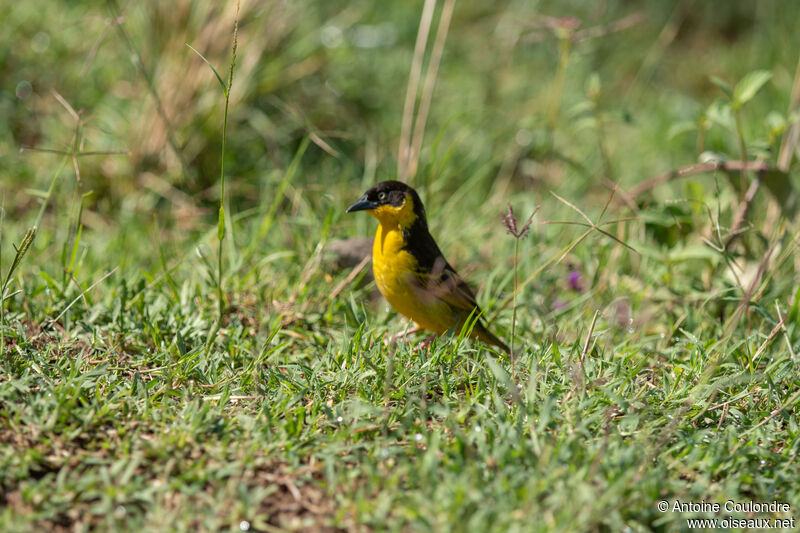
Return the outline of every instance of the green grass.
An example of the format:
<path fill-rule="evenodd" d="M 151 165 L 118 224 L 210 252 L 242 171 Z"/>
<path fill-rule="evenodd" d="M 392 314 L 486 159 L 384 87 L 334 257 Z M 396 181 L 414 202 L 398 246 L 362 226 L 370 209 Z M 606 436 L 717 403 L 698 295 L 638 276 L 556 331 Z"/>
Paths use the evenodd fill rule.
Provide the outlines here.
<path fill-rule="evenodd" d="M 798 113 L 790 110 L 800 43 L 795 25 L 800 9 L 782 2 L 735 2 L 713 7 L 682 2 L 646 6 L 628 28 L 613 24 L 637 12 L 627 2 L 508 4 L 457 2 L 436 82 L 417 174 L 410 180 L 425 200 L 431 229 L 451 263 L 473 282 L 494 331 L 515 348 L 515 362 L 452 334 L 418 350 L 422 335 L 388 346 L 383 339 L 408 327 L 379 297 L 363 272 L 335 268 L 327 246 L 336 239 L 373 235 L 375 220 L 343 212 L 372 183 L 394 177 L 403 105 L 422 3 L 242 3 L 232 88 L 222 96 L 216 76 L 186 42 L 222 74 L 231 62 L 235 6 L 202 2 L 106 4 L 32 1 L 0 6 L 8 31 L 0 37 L 0 62 L 5 72 L 0 103 L 0 334 L 0 529 L 249 531 L 680 531 L 710 512 L 659 512 L 658 502 L 786 502 L 790 512 L 719 512 L 719 517 L 800 518 L 800 298 L 797 219 L 798 159 L 780 170 L 779 154 Z M 653 176 L 702 161 L 737 161 L 743 154 L 770 167 L 747 199 L 744 221 L 733 228 L 754 173 L 729 166 L 666 181 L 632 196 L 628 193 Z M 502 224 L 508 201 L 523 219 L 539 205 L 529 236 L 516 242 Z M 33 225 L 37 234 L 24 255 L 15 251 Z M 576 17 L 588 32 L 545 17 Z"/>

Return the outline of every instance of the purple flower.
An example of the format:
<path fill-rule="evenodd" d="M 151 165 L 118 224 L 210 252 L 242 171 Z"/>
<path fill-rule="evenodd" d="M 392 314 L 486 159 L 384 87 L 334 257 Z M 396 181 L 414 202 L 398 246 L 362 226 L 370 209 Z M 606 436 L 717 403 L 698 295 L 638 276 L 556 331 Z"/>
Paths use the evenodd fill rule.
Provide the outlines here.
<path fill-rule="evenodd" d="M 583 278 L 581 273 L 579 270 L 572 268 L 569 272 L 567 277 L 570 288 L 574 291 L 579 292 L 583 292 Z"/>

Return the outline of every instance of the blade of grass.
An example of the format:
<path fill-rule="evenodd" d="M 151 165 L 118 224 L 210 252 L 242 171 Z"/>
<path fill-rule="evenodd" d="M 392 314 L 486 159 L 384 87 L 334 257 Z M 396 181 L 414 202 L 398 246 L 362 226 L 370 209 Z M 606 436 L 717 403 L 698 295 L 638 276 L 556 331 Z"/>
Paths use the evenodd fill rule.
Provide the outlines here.
<path fill-rule="evenodd" d="M 188 43 L 183 43 L 188 47 L 200 57 L 212 71 L 219 83 L 224 95 L 227 97 L 228 95 L 228 88 L 223 80 L 217 71 L 211 63 L 207 60 L 203 54 L 202 54 Z"/>
<path fill-rule="evenodd" d="M 96 281 L 85 290 L 83 291 L 74 299 L 54 318 L 50 320 L 51 325 L 52 324 L 58 321 L 72 306 L 83 298 L 86 293 L 90 291 L 96 286 L 117 271 L 119 267 L 116 267 L 110 271 Z"/>
<path fill-rule="evenodd" d="M 404 182 L 408 180 L 408 169 L 411 146 L 411 138 L 416 98 L 419 86 L 424 56 L 431 27 L 436 0 L 425 0 L 420 20 L 409 78 L 407 86 L 402 118 L 400 140 L 398 151 L 398 178 Z"/>
<path fill-rule="evenodd" d="M 225 173 L 224 169 L 229 105 L 238 44 L 238 31 L 240 2 L 237 1 L 234 21 L 233 38 L 227 83 L 223 88 L 224 98 L 224 108 L 221 141 L 220 168 L 220 200 L 217 227 L 218 250 L 217 257 L 217 265 L 216 288 L 218 304 L 218 315 L 215 325 L 209 333 L 206 344 L 206 354 L 210 350 L 212 342 L 221 328 L 225 309 L 223 289 L 223 255 L 225 235 Z M 220 82 L 220 76 L 207 60 L 206 62 Z"/>
<path fill-rule="evenodd" d="M 407 179 L 413 178 L 416 173 L 428 115 L 441 59 L 455 5 L 455 0 L 446 0 L 439 20 L 439 24 L 430 61 L 426 72 L 420 104 L 416 118 L 410 152 L 408 158 Z"/>

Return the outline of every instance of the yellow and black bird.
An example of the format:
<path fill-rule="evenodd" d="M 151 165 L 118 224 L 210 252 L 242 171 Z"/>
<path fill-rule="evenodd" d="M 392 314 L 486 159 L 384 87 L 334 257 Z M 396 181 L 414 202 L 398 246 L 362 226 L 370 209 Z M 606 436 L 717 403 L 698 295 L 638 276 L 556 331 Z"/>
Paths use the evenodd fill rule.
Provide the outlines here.
<path fill-rule="evenodd" d="M 460 330 L 467 319 L 479 317 L 471 332 L 472 337 L 497 346 L 508 354 L 509 348 L 486 328 L 480 317 L 481 312 L 473 292 L 446 260 L 429 232 L 423 205 L 416 191 L 404 183 L 397 181 L 384 181 L 372 187 L 356 202 L 348 208 L 346 212 L 366 211 L 380 222 L 373 244 L 373 273 L 379 291 L 398 312 L 416 322 L 419 327 L 439 335 L 451 329 Z"/>

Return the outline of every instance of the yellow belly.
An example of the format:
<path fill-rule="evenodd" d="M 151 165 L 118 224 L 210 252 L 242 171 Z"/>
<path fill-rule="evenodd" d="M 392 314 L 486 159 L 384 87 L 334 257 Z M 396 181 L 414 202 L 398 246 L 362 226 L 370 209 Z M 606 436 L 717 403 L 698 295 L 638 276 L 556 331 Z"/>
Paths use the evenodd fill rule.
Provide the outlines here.
<path fill-rule="evenodd" d="M 414 321 L 422 328 L 440 334 L 458 324 L 458 317 L 447 303 L 422 289 L 414 277 L 417 261 L 411 254 L 403 249 L 404 242 L 399 228 L 385 228 L 379 225 L 373 245 L 373 272 L 378 289 L 395 310 Z"/>

